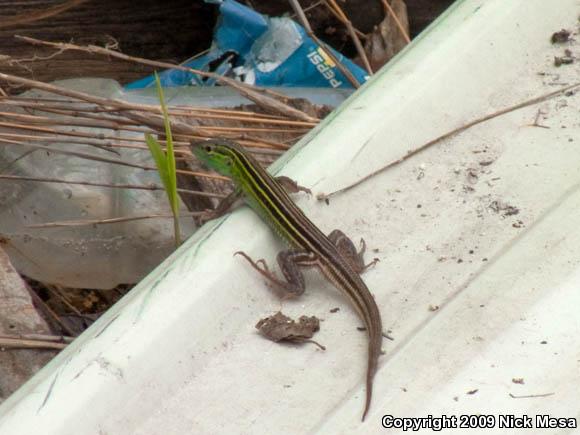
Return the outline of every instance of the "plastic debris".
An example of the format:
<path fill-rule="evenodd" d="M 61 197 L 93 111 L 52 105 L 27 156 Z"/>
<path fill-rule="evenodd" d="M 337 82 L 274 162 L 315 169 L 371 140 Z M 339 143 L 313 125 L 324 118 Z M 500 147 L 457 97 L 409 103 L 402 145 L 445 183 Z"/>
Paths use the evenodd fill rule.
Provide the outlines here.
<path fill-rule="evenodd" d="M 4 247 L 18 271 L 38 281 L 69 287 L 97 289 L 109 289 L 121 284 L 138 282 L 173 251 L 173 227 L 169 219 L 144 219 L 100 225 L 76 225 L 65 227 L 34 228 L 34 225 L 63 221 L 79 221 L 167 213 L 167 201 L 163 191 L 120 189 L 72 184 L 0 180 L 0 236 L 9 240 Z M 159 185 L 160 181 L 155 171 L 137 171 L 133 168 L 55 153 L 26 151 L 22 146 L 6 144 L 0 147 L 0 167 L 5 173 L 30 177 L 59 178 L 97 183 Z M 173 106 L 185 106 L 231 108 L 252 103 L 228 87 L 175 87 L 166 92 L 166 102 Z M 71 79 L 56 83 L 62 87 L 140 104 L 155 105 L 159 102 L 155 89 L 125 90 L 115 81 L 103 79 Z M 323 89 L 281 88 L 277 90 L 293 98 L 306 98 L 313 103 L 335 107 L 350 95 L 351 89 Z M 149 150 L 137 148 L 119 148 L 119 159 L 153 166 Z M 105 128 L 71 126 L 62 128 L 96 137 L 110 135 L 111 131 Z M 143 132 L 122 131 L 114 134 L 119 141 L 143 139 Z M 77 144 L 55 140 L 50 146 L 56 150 L 80 151 Z M 191 235 L 195 229 L 193 220 L 183 217 L 181 223 L 184 238 Z M 24 96 L 30 98 L 54 98 L 52 94 L 29 90 Z M 108 151 L 91 148 L 89 153 L 107 158 L 112 156 Z M 40 110 L 29 114 L 45 115 L 58 120 L 61 115 L 48 115 Z M 15 111 L 10 105 L 0 105 L 4 112 Z"/>
<path fill-rule="evenodd" d="M 353 88 L 324 50 L 313 41 L 302 27 L 287 17 L 272 18 L 261 14 L 232 0 L 210 1 L 219 4 L 220 14 L 215 31 L 212 45 L 208 53 L 184 64 L 185 66 L 195 69 L 235 78 L 246 83 L 261 86 L 316 87 Z M 192 85 L 212 86 L 216 84 L 214 78 L 204 79 L 198 75 L 174 69 L 169 69 L 160 74 L 161 84 L 165 87 Z M 336 51 L 332 50 L 337 59 L 349 70 L 360 83 L 364 83 L 368 77 L 364 70 Z M 152 75 L 125 86 L 129 89 L 148 87 L 155 83 Z"/>

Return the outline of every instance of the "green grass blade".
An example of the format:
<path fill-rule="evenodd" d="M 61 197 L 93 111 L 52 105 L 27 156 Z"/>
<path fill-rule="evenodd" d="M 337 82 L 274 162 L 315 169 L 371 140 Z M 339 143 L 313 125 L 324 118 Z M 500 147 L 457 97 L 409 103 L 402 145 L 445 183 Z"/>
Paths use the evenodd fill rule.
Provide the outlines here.
<path fill-rule="evenodd" d="M 170 201 L 173 211 L 177 212 L 179 205 L 179 198 L 177 194 L 177 186 L 176 167 L 173 142 L 171 129 L 167 107 L 165 103 L 163 91 L 157 73 L 155 72 L 156 83 L 157 91 L 163 115 L 167 146 L 166 151 L 167 162 L 166 165 L 170 183 L 169 185 Z"/>
<path fill-rule="evenodd" d="M 170 186 L 169 183 L 169 178 L 167 166 L 167 159 L 165 154 L 163 151 L 161 146 L 157 140 L 149 133 L 145 133 L 145 139 L 151 153 L 154 159 L 156 166 L 158 170 L 159 176 L 165 188 L 167 194 L 169 195 L 168 191 Z"/>
<path fill-rule="evenodd" d="M 177 191 L 177 182 L 176 167 L 172 134 L 167 107 L 165 103 L 163 92 L 158 75 L 155 73 L 157 91 L 160 102 L 164 124 L 166 140 L 166 152 L 164 152 L 158 141 L 151 135 L 147 133 L 145 135 L 145 140 L 150 151 L 155 161 L 161 181 L 163 183 L 174 219 L 174 233 L 176 248 L 180 245 L 181 241 L 180 237 L 179 214 L 179 210 L 180 200 Z"/>

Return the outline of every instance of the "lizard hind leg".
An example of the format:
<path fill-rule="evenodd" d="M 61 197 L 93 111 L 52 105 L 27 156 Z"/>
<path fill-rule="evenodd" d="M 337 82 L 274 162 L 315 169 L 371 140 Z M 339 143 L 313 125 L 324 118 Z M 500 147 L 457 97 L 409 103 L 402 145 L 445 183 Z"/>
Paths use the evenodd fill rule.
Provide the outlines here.
<path fill-rule="evenodd" d="M 279 266 L 284 276 L 283 280 L 274 273 L 270 271 L 264 259 L 254 261 L 249 255 L 242 251 L 238 251 L 233 255 L 240 255 L 246 259 L 254 269 L 260 273 L 266 280 L 287 297 L 296 297 L 301 295 L 305 290 L 305 283 L 303 274 L 300 269 L 303 267 L 312 267 L 317 265 L 317 258 L 315 254 L 309 251 L 301 250 L 286 250 L 278 253 L 277 260 Z"/>
<path fill-rule="evenodd" d="M 277 176 L 276 179 L 288 193 L 292 193 L 292 194 L 300 192 L 304 192 L 310 195 L 312 194 L 311 190 L 305 187 L 300 185 L 294 180 L 286 176 Z"/>
<path fill-rule="evenodd" d="M 340 230 L 336 229 L 329 234 L 328 238 L 335 246 L 343 258 L 344 258 L 356 273 L 361 274 L 370 267 L 375 265 L 379 260 L 378 258 L 374 258 L 370 263 L 365 264 L 364 259 L 364 254 L 366 250 L 366 242 L 361 237 L 361 247 L 360 251 L 357 251 L 355 246 L 351 239 Z"/>

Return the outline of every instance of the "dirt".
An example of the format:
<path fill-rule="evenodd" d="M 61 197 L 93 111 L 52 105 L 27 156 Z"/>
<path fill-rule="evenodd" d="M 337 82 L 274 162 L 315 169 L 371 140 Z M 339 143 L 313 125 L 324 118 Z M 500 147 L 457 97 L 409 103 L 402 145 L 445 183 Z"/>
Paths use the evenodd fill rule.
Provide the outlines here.
<path fill-rule="evenodd" d="M 552 34 L 551 38 L 551 42 L 554 44 L 567 42 L 570 38 L 571 33 L 569 30 L 563 29 L 559 31 Z"/>

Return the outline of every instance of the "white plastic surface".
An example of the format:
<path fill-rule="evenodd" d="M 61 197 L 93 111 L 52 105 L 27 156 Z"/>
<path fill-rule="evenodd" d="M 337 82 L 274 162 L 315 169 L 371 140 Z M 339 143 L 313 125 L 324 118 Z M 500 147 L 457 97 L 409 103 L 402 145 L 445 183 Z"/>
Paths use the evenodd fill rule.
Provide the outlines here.
<path fill-rule="evenodd" d="M 271 260 L 282 246 L 247 208 L 207 225 L 0 408 L 0 434 L 205 434 L 400 433 L 381 428 L 381 416 L 409 417 L 487 415 L 495 417 L 495 433 L 571 433 L 571 429 L 499 429 L 500 416 L 544 415 L 578 419 L 580 376 L 580 231 L 580 94 L 576 92 L 491 120 L 426 150 L 330 202 L 328 206 L 299 195 L 298 204 L 326 232 L 339 227 L 354 238 L 365 237 L 370 253 L 382 261 L 363 275 L 382 312 L 383 324 L 395 341 L 385 340 L 371 411 L 362 425 L 367 336 L 356 330 L 359 320 L 343 298 L 317 274 L 309 274 L 307 292 L 297 301 L 280 301 L 244 261 L 231 255 L 238 250 Z M 450 12 L 323 123 L 281 171 L 316 192 L 331 192 L 406 154 L 410 150 L 473 119 L 578 81 L 580 68 L 577 63 L 556 68 L 552 62 L 568 48 L 578 55 L 578 41 L 552 46 L 550 36 L 561 28 L 578 29 L 579 0 L 513 0 L 466 0 L 455 5 Z M 315 315 L 325 320 L 316 339 L 328 348 L 323 352 L 312 345 L 296 346 L 274 344 L 258 335 L 253 324 L 280 309 L 291 316 Z M 442 433 L 477 433 L 478 430 L 450 429 Z"/>

